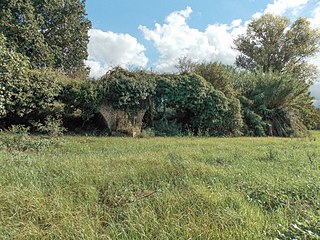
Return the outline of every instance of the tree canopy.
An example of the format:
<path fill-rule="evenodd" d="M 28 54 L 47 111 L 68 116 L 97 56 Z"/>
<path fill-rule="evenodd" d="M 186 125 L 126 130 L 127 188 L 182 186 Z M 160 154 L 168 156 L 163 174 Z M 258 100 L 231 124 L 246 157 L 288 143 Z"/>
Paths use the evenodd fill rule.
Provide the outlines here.
<path fill-rule="evenodd" d="M 18 0 L 14 1 L 8 0 L 3 0 L 0 4 L 0 31 L 7 39 L 8 48 L 9 47 L 29 58 L 31 66 L 35 68 L 44 67 L 50 67 L 62 70 L 71 75 L 81 71 L 85 70 L 84 61 L 87 57 L 88 30 L 91 26 L 90 22 L 86 17 L 84 0 Z"/>
<path fill-rule="evenodd" d="M 320 46 L 320 33 L 318 29 L 313 29 L 306 18 L 299 18 L 291 25 L 289 18 L 269 14 L 265 14 L 258 19 L 252 20 L 248 25 L 246 33 L 240 36 L 234 41 L 236 48 L 241 54 L 236 58 L 236 66 L 252 71 L 256 71 L 260 69 L 264 72 L 275 71 L 294 74 L 298 78 L 305 81 L 309 81 L 314 80 L 316 73 L 316 68 L 307 62 L 308 58 L 319 52 Z"/>

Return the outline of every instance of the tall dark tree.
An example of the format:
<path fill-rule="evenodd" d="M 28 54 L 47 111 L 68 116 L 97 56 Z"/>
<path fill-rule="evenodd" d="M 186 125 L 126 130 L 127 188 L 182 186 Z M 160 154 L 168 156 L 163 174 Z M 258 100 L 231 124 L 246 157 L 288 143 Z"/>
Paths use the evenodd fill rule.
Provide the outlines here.
<path fill-rule="evenodd" d="M 241 54 L 237 57 L 236 62 L 237 66 L 253 71 L 260 69 L 264 72 L 272 71 L 283 72 L 293 74 L 300 79 L 304 81 L 309 81 L 314 79 L 316 75 L 316 68 L 307 62 L 308 58 L 313 56 L 319 52 L 320 34 L 318 29 L 313 29 L 307 19 L 303 18 L 299 18 L 292 24 L 290 24 L 290 20 L 285 17 L 275 16 L 270 14 L 266 14 L 261 17 L 250 22 L 247 29 L 246 33 L 238 37 L 235 41 L 236 49 L 240 51 Z"/>
<path fill-rule="evenodd" d="M 39 24 L 42 20 L 42 17 L 35 12 L 33 4 L 33 1 L 29 0 L 2 0 L 0 3 L 0 33 L 4 34 L 7 39 L 7 45 L 12 49 L 26 56 L 30 59 L 30 62 L 33 67 L 39 67 L 50 66 L 52 62 L 52 57 L 50 48 L 46 42 L 44 36 L 39 30 Z"/>
<path fill-rule="evenodd" d="M 87 45 L 89 40 L 88 33 L 91 26 L 90 21 L 86 18 L 85 5 L 85 0 L 35 0 L 34 5 L 36 13 L 42 16 L 43 20 L 40 25 L 41 30 L 47 44 L 51 47 L 54 58 L 53 67 L 55 68 L 62 69 L 70 75 L 77 74 L 85 69 L 84 61 L 87 57 Z"/>
<path fill-rule="evenodd" d="M 16 51 L 28 57 L 33 67 L 52 67 L 56 69 L 60 69 L 70 75 L 85 71 L 84 61 L 87 57 L 88 30 L 91 26 L 90 21 L 86 18 L 85 7 L 85 0 L 2 0 L 0 4 L 0 32 L 4 34 L 10 46 L 16 49 Z"/>

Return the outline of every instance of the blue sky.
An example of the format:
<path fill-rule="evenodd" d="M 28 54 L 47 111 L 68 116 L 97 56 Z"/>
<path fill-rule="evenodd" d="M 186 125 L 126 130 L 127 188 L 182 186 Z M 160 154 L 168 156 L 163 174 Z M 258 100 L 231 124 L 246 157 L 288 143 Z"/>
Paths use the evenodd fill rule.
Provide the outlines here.
<path fill-rule="evenodd" d="M 226 64 L 233 64 L 238 53 L 232 49 L 233 39 L 245 31 L 247 22 L 265 13 L 271 13 L 286 16 L 293 20 L 299 16 L 308 17 L 314 27 L 320 27 L 320 0 L 150 0 L 87 0 L 86 7 L 88 17 L 92 23 L 92 28 L 89 33 L 90 37 L 88 48 L 89 56 L 87 64 L 91 69 L 91 76 L 96 78 L 102 75 L 113 66 L 119 65 L 126 67 L 152 69 L 160 72 L 173 71 L 178 58 L 186 56 L 198 61 L 219 61 Z M 320 67 L 320 55 L 309 61 Z M 312 88 L 312 93 L 320 95 L 319 84 Z"/>
<path fill-rule="evenodd" d="M 206 0 L 202 1 L 196 0 L 157 0 L 153 1 L 143 0 L 132 1 L 128 0 L 89 0 L 87 3 L 87 11 L 89 19 L 92 20 L 93 28 L 105 31 L 110 31 L 118 33 L 126 33 L 136 37 L 143 45 L 147 47 L 146 52 L 151 61 L 155 61 L 158 53 L 153 49 L 152 44 L 144 39 L 143 34 L 138 28 L 141 24 L 148 27 L 153 27 L 155 23 L 159 23 L 163 22 L 166 16 L 175 11 L 182 10 L 189 6 L 193 9 L 193 13 L 188 20 L 189 27 L 197 28 L 203 31 L 209 24 L 216 23 L 231 23 L 235 18 L 246 19 L 250 19 L 253 13 L 264 10 L 269 1 L 267 0 L 216 0 Z"/>
<path fill-rule="evenodd" d="M 192 7 L 194 13 L 189 22 L 191 26 L 199 28 L 203 30 L 208 24 L 217 22 L 222 23 L 228 23 L 237 18 L 247 19 L 251 18 L 252 14 L 265 8 L 269 1 L 265 0 L 256 1 L 252 0 L 206 0 L 202 1 L 196 0 L 157 0 L 153 1 L 143 0 L 132 1 L 128 0 L 91 0 L 87 2 L 87 13 L 95 28 L 117 32 L 126 32 L 134 35 L 139 34 L 138 26 L 142 24 L 149 27 L 153 26 L 155 22 L 162 22 L 166 16 L 175 11 L 184 9 L 188 6 Z"/>

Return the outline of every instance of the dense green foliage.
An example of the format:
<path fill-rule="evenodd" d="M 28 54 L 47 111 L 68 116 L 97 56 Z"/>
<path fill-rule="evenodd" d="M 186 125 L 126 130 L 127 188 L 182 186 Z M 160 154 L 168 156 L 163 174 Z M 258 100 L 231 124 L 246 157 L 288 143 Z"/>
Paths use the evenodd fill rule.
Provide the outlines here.
<path fill-rule="evenodd" d="M 103 90 L 103 100 L 110 104 L 116 109 L 147 108 L 148 104 L 148 99 L 152 97 L 155 93 L 156 83 L 154 74 L 149 74 L 145 72 L 141 71 L 135 71 L 131 72 L 118 67 L 114 69 L 109 72 L 101 79 L 101 83 Z"/>
<path fill-rule="evenodd" d="M 6 90 L 6 101 L 5 105 L 6 113 L 5 117 L 11 124 L 22 123 L 29 123 L 32 121 L 36 121 L 44 119 L 47 115 L 58 116 L 62 111 L 60 103 L 56 100 L 61 90 L 61 86 L 57 80 L 57 74 L 50 71 L 28 70 L 24 76 L 16 82 L 8 81 L 3 82 Z"/>
<path fill-rule="evenodd" d="M 99 87 L 98 83 L 90 80 L 79 80 L 75 81 L 72 79 L 64 78 L 64 81 L 62 81 L 62 90 L 59 95 L 58 99 L 63 105 L 64 109 L 63 113 L 63 117 L 65 121 L 65 125 L 74 129 L 75 128 L 84 126 L 89 120 L 95 116 L 101 103 L 102 93 Z M 78 126 L 70 126 L 73 124 L 80 125 Z M 77 121 L 78 118 L 81 121 Z"/>
<path fill-rule="evenodd" d="M 97 89 L 97 84 L 92 81 L 86 80 L 76 80 L 68 78 L 62 74 L 48 69 L 38 70 L 29 68 L 29 61 L 22 55 L 8 49 L 5 44 L 5 38 L 0 37 L 0 57 L 2 60 L 0 64 L 0 122 L 1 128 L 5 128 L 15 124 L 24 124 L 30 126 L 36 124 L 43 124 L 47 117 L 59 118 L 62 117 L 66 120 L 66 125 L 71 119 L 79 117 L 82 121 L 81 125 L 95 115 L 98 102 L 99 91 Z"/>
<path fill-rule="evenodd" d="M 216 89 L 223 92 L 227 97 L 233 96 L 237 93 L 233 86 L 234 82 L 235 74 L 235 72 L 233 68 L 220 63 L 214 62 L 211 62 L 207 63 L 195 64 L 194 70 L 193 71 L 204 78 L 206 80 Z"/>
<path fill-rule="evenodd" d="M 303 81 L 312 81 L 316 76 L 316 68 L 308 63 L 308 58 L 313 56 L 319 51 L 320 41 L 320 33 L 318 29 L 314 29 L 310 26 L 310 22 L 304 18 L 298 18 L 294 23 L 290 25 L 290 20 L 285 17 L 276 16 L 269 14 L 265 14 L 258 19 L 252 20 L 248 25 L 246 33 L 242 35 L 235 40 L 236 49 L 241 53 L 237 58 L 236 63 L 238 67 L 253 71 L 261 70 L 264 72 L 273 71 L 289 73 L 294 75 Z"/>
<path fill-rule="evenodd" d="M 217 90 L 201 76 L 194 74 L 183 74 L 181 75 L 168 75 L 159 79 L 157 90 L 157 100 L 156 100 L 158 107 L 165 109 L 168 108 L 174 109 L 176 114 L 175 119 L 177 122 L 182 124 L 188 129 L 195 133 L 199 134 L 199 133 L 211 135 L 237 135 L 241 133 L 242 121 L 240 113 L 240 105 L 238 100 L 231 101 L 221 91 Z"/>
<path fill-rule="evenodd" d="M 8 49 L 5 45 L 5 39 L 2 37 L 0 44 L 0 57 L 2 60 L 0 66 L 0 84 L 2 89 L 2 114 L 1 118 L 4 118 L 1 124 L 2 125 L 6 122 L 10 122 L 10 124 L 29 122 L 33 120 L 39 120 L 52 113 L 55 111 L 56 104 L 55 99 L 58 95 L 60 90 L 60 86 L 57 81 L 57 75 L 51 71 L 31 70 L 28 68 L 29 64 L 28 60 L 20 54 L 14 52 Z"/>
<path fill-rule="evenodd" d="M 5 122 L 10 122 L 10 124 L 20 123 L 24 123 L 36 120 L 40 120 L 46 116 L 54 113 L 57 106 L 55 101 L 61 89 L 60 85 L 57 81 L 57 75 L 50 71 L 32 70 L 28 69 L 29 61 L 21 55 L 12 51 L 5 47 L 4 40 L 3 38 L 0 43 L 0 57 L 2 61 L 0 65 L 1 72 L 0 73 L 0 83 L 3 90 L 1 99 L 5 99 L 2 102 L 2 114 L 1 118 L 7 119 L 1 125 Z"/>
<path fill-rule="evenodd" d="M 312 97 L 310 97 L 308 90 L 308 85 L 289 75 L 273 73 L 274 72 L 265 73 L 259 72 L 261 73 L 246 73 L 241 75 L 238 84 L 238 88 L 241 89 L 243 95 L 241 98 L 243 106 L 246 126 L 246 133 L 250 135 L 255 135 L 262 136 L 266 135 L 275 136 L 288 136 L 306 134 L 306 128 L 304 122 L 304 114 L 308 112 L 312 112 L 314 108 L 312 104 Z"/>
<path fill-rule="evenodd" d="M 14 49 L 21 54 L 28 57 L 34 67 L 39 67 L 50 66 L 50 62 L 52 61 L 52 57 L 50 47 L 45 41 L 45 39 L 42 33 L 39 28 L 39 21 L 41 21 L 40 16 L 36 12 L 33 5 L 33 1 L 29 0 L 18 0 L 14 1 L 10 0 L 3 0 L 0 4 L 0 33 L 6 35 L 4 36 L 8 39 L 7 44 L 11 49 Z"/>
<path fill-rule="evenodd" d="M 319 239 L 320 172 L 320 136 L 318 132 L 312 132 L 315 141 L 306 139 L 262 138 L 153 138 L 143 139 L 87 137 L 65 137 L 61 147 L 56 148 L 50 147 L 40 153 L 32 151 L 22 152 L 0 150 L 0 234 L 2 239 L 245 239 Z"/>
<path fill-rule="evenodd" d="M 10 48 L 28 57 L 32 66 L 36 68 L 43 67 L 50 67 L 56 69 L 61 69 L 70 75 L 74 75 L 85 70 L 84 61 L 87 57 L 88 31 L 91 25 L 85 16 L 85 1 L 81 0 L 69 0 L 65 1 L 57 0 L 44 1 L 18 0 L 14 1 L 10 0 L 3 0 L 0 4 L 0 32 L 8 39 L 7 44 Z"/>
<path fill-rule="evenodd" d="M 237 135 L 241 133 L 242 121 L 240 111 L 240 103 L 235 99 L 229 100 L 222 92 L 214 89 L 214 87 L 199 75 L 186 73 L 177 75 L 173 74 L 162 75 L 140 71 L 132 72 L 119 68 L 115 68 L 104 76 L 101 81 L 100 86 L 104 92 L 102 100 L 102 104 L 106 104 L 110 105 L 115 109 L 131 110 L 134 109 L 143 109 L 148 110 L 147 118 L 145 123 L 147 127 L 154 127 L 154 120 L 159 124 L 164 121 L 172 120 L 177 123 L 181 131 L 185 132 L 190 131 L 194 134 L 223 135 Z"/>
<path fill-rule="evenodd" d="M 88 56 L 87 51 L 87 46 L 89 39 L 88 32 L 91 27 L 90 21 L 86 18 L 85 5 L 85 0 L 52 0 L 48 1 L 38 0 L 34 0 L 33 2 L 36 13 L 42 17 L 42 20 L 39 26 L 46 42 L 50 46 L 53 57 L 53 69 L 61 69 L 68 73 L 68 75 L 75 76 L 79 75 L 83 76 L 82 72 L 85 71 L 84 60 L 86 60 Z"/>
<path fill-rule="evenodd" d="M 264 136 L 264 135 L 287 136 L 305 134 L 307 128 L 313 128 L 319 120 L 312 102 L 309 91 L 310 84 L 316 77 L 317 72 L 316 68 L 308 63 L 308 59 L 318 53 L 320 48 L 320 30 L 311 28 L 309 21 L 304 18 L 298 18 L 291 26 L 288 18 L 266 14 L 257 19 L 253 20 L 249 23 L 246 33 L 242 35 L 235 40 L 236 49 L 241 52 L 236 61 L 237 66 L 245 69 L 251 72 L 250 74 L 240 74 L 239 79 L 236 79 L 236 85 L 241 88 L 242 94 L 240 98 L 243 108 L 243 114 L 245 125 L 245 133 L 251 135 Z"/>
<path fill-rule="evenodd" d="M 23 77 L 25 70 L 27 66 L 27 60 L 20 55 L 9 50 L 5 45 L 6 39 L 0 34 L 0 57 L 1 61 L 0 70 L 0 108 L 1 112 L 0 117 L 3 117 L 7 112 L 7 105 L 8 99 L 11 94 L 8 91 L 6 86 L 8 81 L 17 82 Z"/>

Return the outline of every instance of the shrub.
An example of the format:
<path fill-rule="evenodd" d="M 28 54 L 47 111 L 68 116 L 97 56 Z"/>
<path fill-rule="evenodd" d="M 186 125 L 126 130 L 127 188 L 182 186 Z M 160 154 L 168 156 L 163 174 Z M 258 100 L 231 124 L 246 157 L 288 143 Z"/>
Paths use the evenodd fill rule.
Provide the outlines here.
<path fill-rule="evenodd" d="M 103 90 L 103 101 L 109 104 L 111 104 L 114 109 L 148 109 L 148 98 L 150 98 L 154 95 L 156 86 L 154 75 L 142 71 L 132 72 L 125 70 L 121 68 L 117 67 L 109 72 L 102 78 L 101 83 Z"/>
<path fill-rule="evenodd" d="M 206 63 L 196 64 L 194 70 L 195 73 L 201 76 L 207 81 L 217 90 L 222 91 L 227 97 L 235 95 L 236 91 L 233 86 L 233 81 L 235 69 L 229 66 L 227 66 L 223 64 L 215 62 L 209 62 L 211 63 Z"/>
<path fill-rule="evenodd" d="M 238 82 L 238 87 L 241 89 L 243 97 L 240 98 L 243 106 L 245 123 L 246 129 L 246 133 L 261 136 L 265 135 L 286 137 L 293 136 L 298 136 L 305 135 L 307 130 L 305 125 L 304 116 L 309 113 L 311 114 L 314 108 L 312 104 L 312 99 L 308 90 L 310 86 L 288 74 L 281 74 L 272 72 L 264 73 L 260 72 L 258 73 L 245 73 L 240 76 L 241 81 Z M 264 129 L 262 133 L 262 128 Z"/>
<path fill-rule="evenodd" d="M 1 79 L 2 84 L 5 91 L 5 98 L 4 107 L 5 113 L 2 117 L 5 124 L 7 126 L 14 124 L 27 124 L 31 121 L 36 121 L 41 120 L 50 115 L 55 116 L 61 114 L 63 110 L 63 107 L 61 103 L 56 100 L 61 90 L 61 85 L 58 80 L 57 74 L 55 72 L 48 70 L 44 70 L 16 69 L 16 73 Z"/>
<path fill-rule="evenodd" d="M 15 110 L 15 103 L 17 103 L 24 99 L 26 89 L 24 83 L 26 79 L 28 64 L 29 64 L 27 59 L 21 55 L 10 50 L 5 46 L 6 39 L 0 34 L 0 110 L 1 112 L 0 117 L 3 118 L 7 116 L 11 111 Z M 22 115 L 23 111 L 21 112 L 18 108 L 16 112 Z"/>
<path fill-rule="evenodd" d="M 156 105 L 166 111 L 167 108 L 171 108 L 175 109 L 177 122 L 182 124 L 185 129 L 190 129 L 195 133 L 206 132 L 210 135 L 236 135 L 241 132 L 242 122 L 240 112 L 240 105 L 238 99 L 229 99 L 221 92 L 213 88 L 213 86 L 200 76 L 195 74 L 185 74 L 181 75 L 166 75 L 158 79 L 157 94 Z M 226 117 L 230 117 L 230 120 L 226 121 Z"/>
<path fill-rule="evenodd" d="M 10 131 L 6 131 L 2 132 L 0 139 L 0 146 L 5 149 L 5 150 L 10 152 L 17 151 L 39 151 L 50 146 L 58 144 L 61 140 L 57 138 L 50 138 L 43 136 L 34 137 L 36 136 L 30 136 L 29 132 L 30 128 L 22 125 L 14 125 L 8 130 Z"/>
<path fill-rule="evenodd" d="M 72 121 L 72 119 L 81 119 L 81 127 L 87 122 L 94 117 L 97 112 L 97 109 L 100 104 L 101 100 L 101 96 L 99 86 L 97 82 L 90 80 L 82 80 L 66 79 L 62 85 L 62 90 L 59 96 L 59 100 L 64 104 L 64 111 L 63 116 L 66 122 Z"/>
<path fill-rule="evenodd" d="M 66 129 L 63 127 L 62 120 L 58 118 L 54 118 L 50 116 L 48 116 L 44 121 L 44 123 L 38 122 L 33 123 L 33 127 L 34 126 L 36 131 L 40 133 L 45 134 L 51 137 L 58 137 L 63 135 L 63 133 Z"/>
<path fill-rule="evenodd" d="M 267 123 L 263 121 L 261 116 L 254 112 L 253 107 L 253 101 L 241 95 L 240 100 L 242 107 L 242 113 L 244 125 L 244 134 L 247 136 L 257 136 L 261 137 L 266 135 Z"/>

